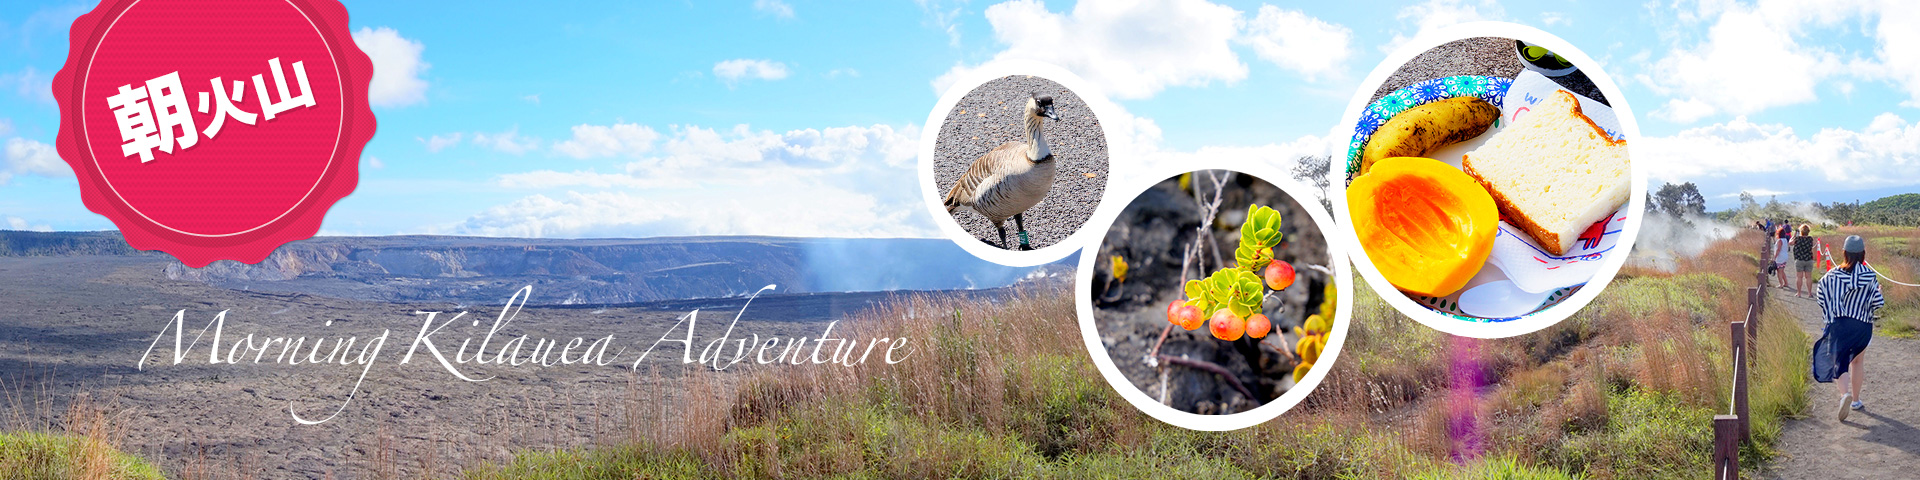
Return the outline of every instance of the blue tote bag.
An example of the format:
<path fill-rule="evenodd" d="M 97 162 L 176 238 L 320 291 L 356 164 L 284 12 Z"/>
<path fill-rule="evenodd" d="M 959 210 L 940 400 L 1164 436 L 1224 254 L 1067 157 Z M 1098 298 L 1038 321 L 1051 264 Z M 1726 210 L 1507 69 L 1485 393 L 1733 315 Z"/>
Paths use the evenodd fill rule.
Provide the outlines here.
<path fill-rule="evenodd" d="M 1811 357 L 1811 368 L 1814 379 L 1820 383 L 1831 383 L 1837 375 L 1838 365 L 1836 361 L 1834 348 L 1831 336 L 1831 322 L 1823 331 L 1822 337 L 1814 344 Z"/>

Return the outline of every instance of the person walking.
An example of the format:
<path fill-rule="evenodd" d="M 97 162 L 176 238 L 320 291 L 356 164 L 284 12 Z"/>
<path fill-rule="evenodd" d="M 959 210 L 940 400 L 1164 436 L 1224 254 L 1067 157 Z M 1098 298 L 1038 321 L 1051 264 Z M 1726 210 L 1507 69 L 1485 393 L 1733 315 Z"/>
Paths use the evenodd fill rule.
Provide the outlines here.
<path fill-rule="evenodd" d="M 1790 242 L 1792 231 L 1788 223 L 1782 222 L 1776 226 L 1773 250 L 1774 254 L 1773 262 L 1775 272 L 1783 289 L 1793 289 L 1792 284 L 1788 282 L 1787 269 L 1788 262 L 1791 257 Z"/>
<path fill-rule="evenodd" d="M 1811 274 L 1814 267 L 1814 238 L 1810 235 L 1811 229 L 1809 224 L 1802 224 L 1792 242 L 1792 253 L 1796 275 L 1794 287 L 1796 295 L 1810 298 L 1814 296 Z"/>
<path fill-rule="evenodd" d="M 1815 378 L 1820 381 L 1835 380 L 1842 398 L 1836 415 L 1843 422 L 1851 411 L 1864 409 L 1862 386 L 1864 382 L 1864 350 L 1871 341 L 1875 311 L 1886 304 L 1878 283 L 1876 271 L 1865 262 L 1866 252 L 1864 239 L 1856 235 L 1847 237 L 1843 246 L 1845 263 L 1829 272 L 1817 283 L 1816 298 L 1826 322 L 1825 333 L 1814 350 Z M 1823 354 L 1831 354 L 1830 358 L 1821 358 Z"/>

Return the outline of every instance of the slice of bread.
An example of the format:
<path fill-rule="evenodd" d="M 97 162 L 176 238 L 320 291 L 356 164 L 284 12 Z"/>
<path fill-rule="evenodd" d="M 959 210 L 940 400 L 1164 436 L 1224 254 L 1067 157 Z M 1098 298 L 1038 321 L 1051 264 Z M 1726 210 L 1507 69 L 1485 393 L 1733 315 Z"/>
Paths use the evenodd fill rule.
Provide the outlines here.
<path fill-rule="evenodd" d="M 1555 257 L 1565 255 L 1585 229 L 1610 215 L 1628 200 L 1631 181 L 1626 142 L 1614 140 L 1583 113 L 1575 95 L 1560 89 L 1514 121 L 1510 127 L 1499 131 L 1483 145 L 1463 156 L 1463 169 L 1491 193 L 1505 219 L 1524 230 Z"/>

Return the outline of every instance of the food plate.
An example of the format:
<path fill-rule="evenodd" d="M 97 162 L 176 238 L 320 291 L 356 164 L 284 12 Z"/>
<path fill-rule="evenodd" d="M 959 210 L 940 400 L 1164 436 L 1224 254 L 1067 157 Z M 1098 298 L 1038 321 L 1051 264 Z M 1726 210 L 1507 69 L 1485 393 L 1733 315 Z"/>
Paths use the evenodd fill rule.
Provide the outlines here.
<path fill-rule="evenodd" d="M 1551 256 L 1521 229 L 1503 220 L 1485 268 L 1481 269 L 1462 289 L 1446 297 L 1409 296 L 1418 304 L 1450 317 L 1472 322 L 1500 322 L 1516 320 L 1561 303 L 1594 277 L 1605 259 L 1628 253 L 1620 247 L 1629 208 L 1625 204 L 1612 215 L 1590 227 L 1564 256 Z M 1357 176 L 1361 154 L 1369 138 L 1383 123 L 1405 110 L 1428 103 L 1463 96 L 1477 96 L 1501 109 L 1501 116 L 1487 132 L 1475 138 L 1437 149 L 1430 157 L 1460 168 L 1462 156 L 1484 144 L 1492 135 L 1530 111 L 1531 107 L 1562 87 L 1537 72 L 1526 70 L 1513 79 L 1482 76 L 1451 76 L 1423 81 L 1400 89 L 1368 105 L 1359 118 L 1347 154 L 1346 179 L 1349 184 Z M 1613 138 L 1622 139 L 1620 124 L 1609 106 L 1577 94 L 1583 112 Z"/>
<path fill-rule="evenodd" d="M 1399 89 L 1373 102 L 1362 112 L 1349 145 L 1346 166 L 1346 183 L 1350 184 L 1358 174 L 1361 154 L 1368 140 L 1377 129 L 1393 117 L 1411 108 L 1451 98 L 1472 96 L 1480 98 L 1500 108 L 1513 80 L 1508 78 L 1488 76 L 1451 76 L 1425 80 Z M 1460 164 L 1457 154 L 1451 162 L 1444 158 L 1437 158 L 1459 168 Z M 1497 120 L 1494 128 L 1499 128 L 1501 122 Z"/>

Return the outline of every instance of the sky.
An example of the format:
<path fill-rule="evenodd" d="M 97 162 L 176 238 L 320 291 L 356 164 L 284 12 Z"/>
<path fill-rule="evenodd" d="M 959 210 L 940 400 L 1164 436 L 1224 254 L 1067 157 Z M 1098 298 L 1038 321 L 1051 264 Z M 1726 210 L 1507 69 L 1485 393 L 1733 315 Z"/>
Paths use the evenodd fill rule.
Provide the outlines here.
<path fill-rule="evenodd" d="M 1135 153 L 1123 171 L 1159 171 L 1202 157 L 1283 165 L 1343 142 L 1335 126 L 1366 75 L 1395 47 L 1424 31 L 1470 20 L 1509 21 L 1553 32 L 1589 55 L 1619 84 L 1643 131 L 1630 150 L 1655 187 L 1664 182 L 1697 182 L 1714 210 L 1731 207 L 1741 190 L 1765 196 L 1920 186 L 1920 10 L 1892 1 L 1493 2 L 1489 1 L 1215 3 L 1201 0 L 1070 2 L 827 2 L 758 0 L 742 2 L 578 2 L 556 7 L 537 2 L 346 2 L 355 41 L 375 62 L 371 99 L 380 129 L 363 154 L 359 188 L 329 211 L 322 235 L 446 234 L 533 237 L 619 237 L 736 234 L 849 237 L 939 236 L 923 204 L 916 168 L 920 135 L 931 108 L 958 75 L 997 61 L 1037 60 L 1060 65 L 1095 86 L 1119 108 L 1102 120 L 1114 133 L 1108 144 Z M 0 7 L 0 229 L 101 230 L 113 224 L 83 208 L 71 171 L 52 149 L 59 114 L 48 91 L 67 54 L 67 28 L 91 3 L 17 1 Z"/>

